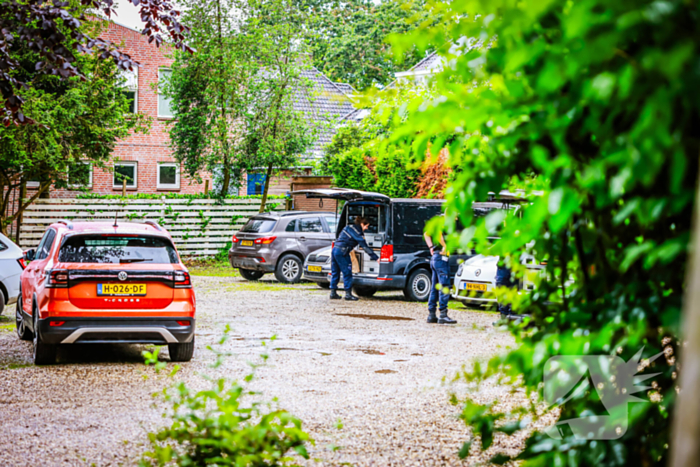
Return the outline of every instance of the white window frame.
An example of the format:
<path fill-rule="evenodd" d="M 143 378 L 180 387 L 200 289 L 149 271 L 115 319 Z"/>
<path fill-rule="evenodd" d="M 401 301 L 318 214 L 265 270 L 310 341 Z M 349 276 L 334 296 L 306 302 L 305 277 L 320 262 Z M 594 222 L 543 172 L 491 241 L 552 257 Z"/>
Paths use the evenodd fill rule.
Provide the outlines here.
<path fill-rule="evenodd" d="M 126 189 L 138 189 L 138 162 L 134 161 L 115 161 L 114 166 L 114 170 L 118 166 L 134 166 L 134 176 L 133 185 L 130 185 L 130 182 L 127 181 Z M 115 184 L 115 177 L 114 172 L 112 176 L 113 182 L 113 188 L 117 189 L 121 189 L 123 187 L 122 183 L 118 184 L 119 185 Z"/>
<path fill-rule="evenodd" d="M 87 185 L 79 184 L 72 184 L 68 183 L 68 187 L 71 188 L 86 188 L 84 187 L 91 188 L 93 185 L 93 166 L 91 163 L 83 161 L 77 161 L 76 163 L 82 164 L 91 166 L 90 167 L 89 174 L 89 181 Z M 69 174 L 69 169 L 67 169 L 66 173 L 68 178 Z"/>
<path fill-rule="evenodd" d="M 138 68 L 134 66 L 134 71 L 121 71 L 122 75 L 126 81 L 126 84 L 123 90 L 135 92 L 134 103 L 134 113 L 139 113 L 139 100 L 138 81 L 139 77 Z"/>
<path fill-rule="evenodd" d="M 160 102 L 161 97 L 160 93 L 158 93 L 157 100 L 157 117 L 160 119 L 174 119 L 174 115 L 162 115 L 161 113 Z M 159 68 L 158 71 L 158 84 L 160 84 L 161 80 L 162 72 L 169 72 L 173 71 L 169 68 Z"/>
<path fill-rule="evenodd" d="M 161 162 L 157 164 L 157 189 L 171 189 L 180 190 L 180 164 L 175 162 Z M 176 167 L 176 174 L 175 183 L 171 184 L 161 183 L 160 174 L 161 176 L 160 169 L 162 167 Z"/>

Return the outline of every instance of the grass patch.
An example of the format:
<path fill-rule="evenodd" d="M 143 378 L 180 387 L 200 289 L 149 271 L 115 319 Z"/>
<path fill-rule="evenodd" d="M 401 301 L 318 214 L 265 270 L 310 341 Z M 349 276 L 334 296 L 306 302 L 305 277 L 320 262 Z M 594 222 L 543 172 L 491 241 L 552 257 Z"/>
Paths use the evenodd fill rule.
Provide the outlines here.
<path fill-rule="evenodd" d="M 191 275 L 198 276 L 223 277 L 241 277 L 237 269 L 232 268 L 228 261 L 223 260 L 219 260 L 212 258 L 206 259 L 193 259 L 184 261 Z"/>

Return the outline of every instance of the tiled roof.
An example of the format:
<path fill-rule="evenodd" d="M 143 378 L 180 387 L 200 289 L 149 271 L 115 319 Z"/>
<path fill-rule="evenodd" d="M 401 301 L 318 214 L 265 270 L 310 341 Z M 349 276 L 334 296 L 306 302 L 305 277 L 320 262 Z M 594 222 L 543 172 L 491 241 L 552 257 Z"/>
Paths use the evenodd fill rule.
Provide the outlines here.
<path fill-rule="evenodd" d="M 313 124 L 322 124 L 314 144 L 303 157 L 307 160 L 322 157 L 324 148 L 332 139 L 336 131 L 337 123 L 346 119 L 355 109 L 349 95 L 355 90 L 349 84 L 333 82 L 316 68 L 311 68 L 302 72 L 302 76 L 310 81 L 310 87 L 299 90 L 295 98 L 294 109 L 306 113 Z"/>

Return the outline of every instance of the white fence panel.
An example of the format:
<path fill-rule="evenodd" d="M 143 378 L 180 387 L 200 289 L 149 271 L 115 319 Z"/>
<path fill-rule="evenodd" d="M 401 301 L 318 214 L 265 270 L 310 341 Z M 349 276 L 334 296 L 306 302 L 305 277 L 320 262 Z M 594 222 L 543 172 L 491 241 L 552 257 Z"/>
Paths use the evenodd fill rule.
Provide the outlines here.
<path fill-rule="evenodd" d="M 21 248 L 33 248 L 37 246 L 46 228 L 51 224 L 60 219 L 76 221 L 95 221 L 112 222 L 116 217 L 119 222 L 140 222 L 146 220 L 155 220 L 170 232 L 181 256 L 210 256 L 216 254 L 247 221 L 251 217 L 259 212 L 260 199 L 173 199 L 163 198 L 157 199 L 43 199 L 37 200 L 25 210 L 21 227 L 20 244 Z M 268 210 L 283 210 L 285 206 L 285 199 L 269 199 L 267 203 Z"/>

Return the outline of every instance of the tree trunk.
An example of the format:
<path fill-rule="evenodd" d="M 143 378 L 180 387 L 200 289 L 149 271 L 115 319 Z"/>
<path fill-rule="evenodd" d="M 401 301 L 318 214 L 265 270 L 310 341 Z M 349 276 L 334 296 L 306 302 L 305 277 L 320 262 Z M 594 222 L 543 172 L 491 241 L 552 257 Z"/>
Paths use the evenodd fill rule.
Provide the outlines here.
<path fill-rule="evenodd" d="M 265 182 L 263 191 L 262 196 L 260 208 L 259 213 L 263 213 L 265 209 L 268 193 L 273 166 L 274 165 L 270 164 L 267 169 Z"/>
<path fill-rule="evenodd" d="M 686 284 L 683 308 L 683 320 L 681 328 L 681 345 L 678 346 L 679 350 L 680 379 L 679 383 L 681 390 L 676 403 L 671 447 L 672 451 L 669 465 L 673 467 L 692 467 L 696 466 L 700 457 L 700 301 L 700 190 L 696 196 L 693 224 L 691 252 L 686 275 Z"/>
<path fill-rule="evenodd" d="M 223 167 L 224 172 L 223 175 L 222 187 L 221 191 L 220 196 L 223 197 L 227 196 L 229 191 L 230 177 L 230 170 L 228 157 L 225 157 Z"/>

